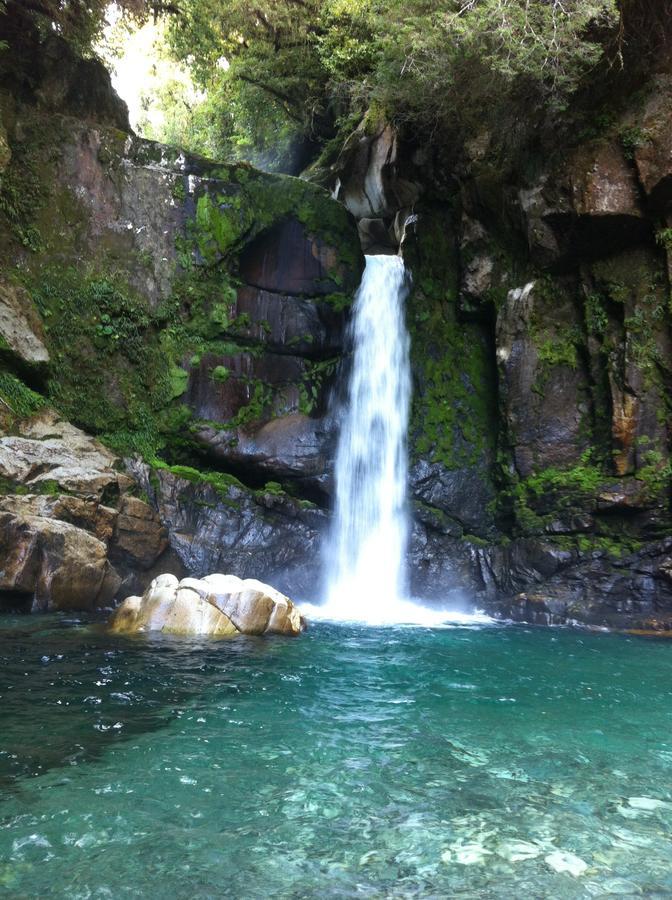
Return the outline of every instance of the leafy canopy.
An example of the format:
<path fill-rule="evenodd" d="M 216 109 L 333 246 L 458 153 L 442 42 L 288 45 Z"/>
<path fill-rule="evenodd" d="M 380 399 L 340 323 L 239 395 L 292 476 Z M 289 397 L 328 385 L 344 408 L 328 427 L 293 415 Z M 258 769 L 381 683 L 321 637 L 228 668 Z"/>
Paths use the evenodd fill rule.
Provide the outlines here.
<path fill-rule="evenodd" d="M 505 105 L 518 104 L 528 115 L 539 109 L 561 109 L 611 52 L 622 21 L 618 0 L 354 0 L 181 0 L 181 14 L 171 19 L 168 38 L 172 54 L 190 65 L 198 82 L 209 94 L 208 113 L 230 151 L 244 154 L 294 134 L 320 142 L 333 135 L 339 121 L 359 118 L 372 105 L 387 117 L 436 132 L 475 128 L 489 114 Z"/>

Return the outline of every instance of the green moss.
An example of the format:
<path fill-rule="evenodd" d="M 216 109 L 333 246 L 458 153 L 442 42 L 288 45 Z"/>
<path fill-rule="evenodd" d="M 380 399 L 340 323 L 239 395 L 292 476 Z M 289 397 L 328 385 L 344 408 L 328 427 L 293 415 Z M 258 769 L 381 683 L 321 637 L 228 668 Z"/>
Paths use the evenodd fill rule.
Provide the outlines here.
<path fill-rule="evenodd" d="M 18 483 L 0 475 L 0 496 L 17 495 L 21 496 L 32 495 L 58 496 L 69 492 L 61 489 L 57 481 L 50 479 L 28 485 Z"/>
<path fill-rule="evenodd" d="M 218 365 L 212 369 L 211 374 L 212 380 L 220 382 L 224 382 L 228 380 L 230 376 L 230 370 L 226 367 L 222 365 Z"/>
<path fill-rule="evenodd" d="M 574 370 L 578 367 L 577 347 L 584 341 L 578 329 L 572 328 L 566 330 L 559 334 L 545 340 L 539 344 L 537 349 L 539 361 L 543 364 L 550 367 L 561 366 L 566 366 Z"/>
<path fill-rule="evenodd" d="M 189 373 L 180 367 L 172 366 L 169 371 L 170 387 L 170 399 L 174 399 L 183 395 L 187 390 L 189 377 Z"/>
<path fill-rule="evenodd" d="M 15 241 L 28 250 L 38 252 L 43 248 L 43 239 L 37 224 L 39 213 L 46 201 L 46 192 L 42 181 L 39 162 L 41 141 L 32 142 L 33 134 L 31 128 L 25 139 L 12 145 L 12 155 L 9 166 L 4 170 L 0 184 L 0 216 L 4 218 Z"/>
<path fill-rule="evenodd" d="M 549 542 L 566 551 L 575 551 L 584 554 L 590 554 L 597 553 L 601 555 L 605 554 L 614 559 L 619 559 L 638 551 L 643 546 L 641 542 L 627 538 L 620 538 L 590 534 L 582 534 L 578 535 L 569 535 L 555 536 L 547 538 Z"/>
<path fill-rule="evenodd" d="M 229 489 L 233 487 L 243 490 L 247 490 L 241 481 L 233 476 L 226 473 L 209 471 L 201 471 L 193 467 L 182 465 L 170 465 L 159 459 L 154 459 L 149 462 L 153 468 L 168 471 L 178 477 L 196 484 L 208 484 L 224 495 L 228 495 Z"/>
<path fill-rule="evenodd" d="M 475 325 L 458 322 L 453 298 L 449 295 L 443 302 L 434 296 L 429 296 L 420 289 L 416 291 L 409 304 L 409 325 L 413 366 L 418 385 L 413 398 L 411 428 L 414 455 L 442 463 L 450 470 L 482 462 L 484 456 L 493 452 L 496 439 L 494 373 L 487 346 Z"/>
<path fill-rule="evenodd" d="M 195 240 L 200 254 L 206 262 L 214 262 L 219 258 L 225 257 L 240 244 L 242 238 L 252 226 L 252 210 L 247 205 L 242 203 L 239 196 L 232 194 L 227 195 L 219 194 L 214 198 L 207 193 L 200 196 L 197 201 L 195 219 L 192 225 L 191 233 Z"/>
<path fill-rule="evenodd" d="M 153 455 L 171 439 L 176 420 L 184 426 L 184 409 L 174 405 L 174 400 L 184 392 L 188 373 L 173 363 L 171 355 L 162 347 L 159 334 L 163 321 L 148 311 L 145 303 L 119 278 L 99 275 L 92 270 L 44 266 L 30 275 L 26 283 L 44 320 L 52 364 L 47 384 L 47 399 L 67 418 L 86 430 L 99 435 L 112 449 L 121 454 L 139 453 L 144 456 Z"/>
<path fill-rule="evenodd" d="M 591 454 L 589 450 L 584 454 L 581 464 L 563 469 L 550 467 L 535 473 L 524 479 L 511 479 L 499 498 L 503 507 L 510 503 L 518 532 L 522 534 L 540 534 L 556 517 L 576 513 L 582 513 L 591 507 L 597 493 L 608 477 L 600 467 L 592 462 Z"/>
<path fill-rule="evenodd" d="M 411 415 L 410 442 L 412 456 L 441 463 L 451 470 L 480 463 L 493 451 L 496 435 L 494 368 L 486 342 L 477 325 L 459 320 L 457 305 L 459 282 L 459 267 L 450 219 L 443 213 L 428 212 L 422 218 L 416 241 L 408 247 L 408 261 L 413 275 L 413 290 L 407 302 L 407 323 L 411 338 L 411 357 L 414 379 L 414 389 Z"/>
<path fill-rule="evenodd" d="M 636 151 L 645 143 L 650 139 L 646 131 L 640 127 L 632 125 L 622 128 L 619 134 L 620 141 L 626 159 L 630 160 L 634 159 Z"/>
<path fill-rule="evenodd" d="M 0 371 L 0 417 L 7 413 L 19 420 L 33 415 L 45 406 L 47 402 L 45 398 L 25 385 L 16 375 L 6 371 Z"/>
<path fill-rule="evenodd" d="M 230 166 L 213 166 L 209 175 L 212 179 L 197 198 L 195 215 L 187 227 L 186 246 L 182 248 L 181 261 L 189 268 L 190 262 L 185 258 L 199 258 L 209 265 L 228 259 L 261 233 L 290 218 L 298 219 L 308 233 L 337 249 L 332 262 L 325 257 L 329 270 L 327 275 L 331 283 L 341 285 L 343 267 L 357 273 L 362 263 L 362 256 L 356 229 L 344 207 L 333 200 L 325 190 L 298 178 L 268 175 L 242 165 Z M 343 290 L 328 296 L 326 300 L 337 307 L 344 307 L 350 301 L 349 291 Z"/>
<path fill-rule="evenodd" d="M 672 481 L 672 462 L 666 461 L 661 452 L 656 450 L 649 450 L 644 455 L 645 465 L 640 467 L 635 474 L 636 479 L 643 483 L 647 495 L 652 499 L 668 494 Z"/>

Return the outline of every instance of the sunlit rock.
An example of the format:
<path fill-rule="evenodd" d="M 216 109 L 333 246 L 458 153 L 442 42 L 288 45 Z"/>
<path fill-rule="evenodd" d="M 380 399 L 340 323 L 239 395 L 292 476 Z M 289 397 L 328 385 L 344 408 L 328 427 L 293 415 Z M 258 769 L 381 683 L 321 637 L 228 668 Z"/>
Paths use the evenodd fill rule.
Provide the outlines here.
<path fill-rule="evenodd" d="M 628 805 L 634 809 L 650 812 L 660 809 L 672 810 L 672 803 L 648 797 L 643 796 L 639 797 L 632 797 L 628 798 Z"/>
<path fill-rule="evenodd" d="M 31 515 L 29 511 L 16 513 L 0 511 L 0 558 L 2 562 L 0 573 L 0 599 L 3 595 L 8 609 L 12 604 L 23 611 L 90 609 L 107 605 L 111 601 L 120 585 L 120 578 L 107 558 L 107 549 L 105 543 L 86 531 L 70 523 L 38 515 Z"/>
<path fill-rule="evenodd" d="M 554 851 L 545 857 L 546 864 L 555 872 L 568 874 L 574 877 L 578 877 L 584 874 L 588 867 L 587 863 L 579 857 L 569 852 L 563 851 Z"/>
<path fill-rule="evenodd" d="M 253 579 L 244 580 L 232 575 L 212 574 L 201 579 L 185 578 L 180 581 L 173 575 L 167 574 L 155 578 L 142 597 L 132 596 L 126 599 L 109 620 L 112 632 L 127 634 L 154 631 L 185 635 L 233 636 L 240 634 L 260 635 L 266 633 L 297 635 L 305 628 L 305 623 L 296 607 L 291 600 L 270 586 Z"/>
<path fill-rule="evenodd" d="M 536 844 L 520 840 L 503 841 L 496 849 L 496 854 L 508 862 L 517 862 L 535 858 L 540 854 L 541 848 Z"/>

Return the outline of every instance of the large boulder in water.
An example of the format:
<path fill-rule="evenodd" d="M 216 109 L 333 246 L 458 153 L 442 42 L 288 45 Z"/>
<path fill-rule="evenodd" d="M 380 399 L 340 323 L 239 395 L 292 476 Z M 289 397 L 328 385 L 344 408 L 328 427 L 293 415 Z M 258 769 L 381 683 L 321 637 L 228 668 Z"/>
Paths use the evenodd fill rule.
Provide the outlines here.
<path fill-rule="evenodd" d="M 290 599 L 268 585 L 253 579 L 244 580 L 232 575 L 213 574 L 200 579 L 186 578 L 179 581 L 175 576 L 167 574 L 155 578 L 142 597 L 133 596 L 126 599 L 109 620 L 112 632 L 127 634 L 155 631 L 184 635 L 234 636 L 240 634 L 259 635 L 265 633 L 297 635 L 305 628 L 305 623 L 296 607 Z"/>

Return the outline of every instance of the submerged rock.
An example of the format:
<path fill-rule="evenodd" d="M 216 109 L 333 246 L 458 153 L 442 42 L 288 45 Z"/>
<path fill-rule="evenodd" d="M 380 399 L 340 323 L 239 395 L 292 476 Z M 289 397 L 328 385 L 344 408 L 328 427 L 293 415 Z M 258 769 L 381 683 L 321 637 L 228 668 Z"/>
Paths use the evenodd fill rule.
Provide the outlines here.
<path fill-rule="evenodd" d="M 187 578 L 180 580 L 169 574 L 155 578 L 142 597 L 128 597 L 114 613 L 109 623 L 112 632 L 126 634 L 154 631 L 184 635 L 234 636 L 238 634 L 259 635 L 265 633 L 296 635 L 305 629 L 305 622 L 291 600 L 272 587 L 254 579 L 244 580 L 232 575 L 212 574 L 201 579 Z"/>

